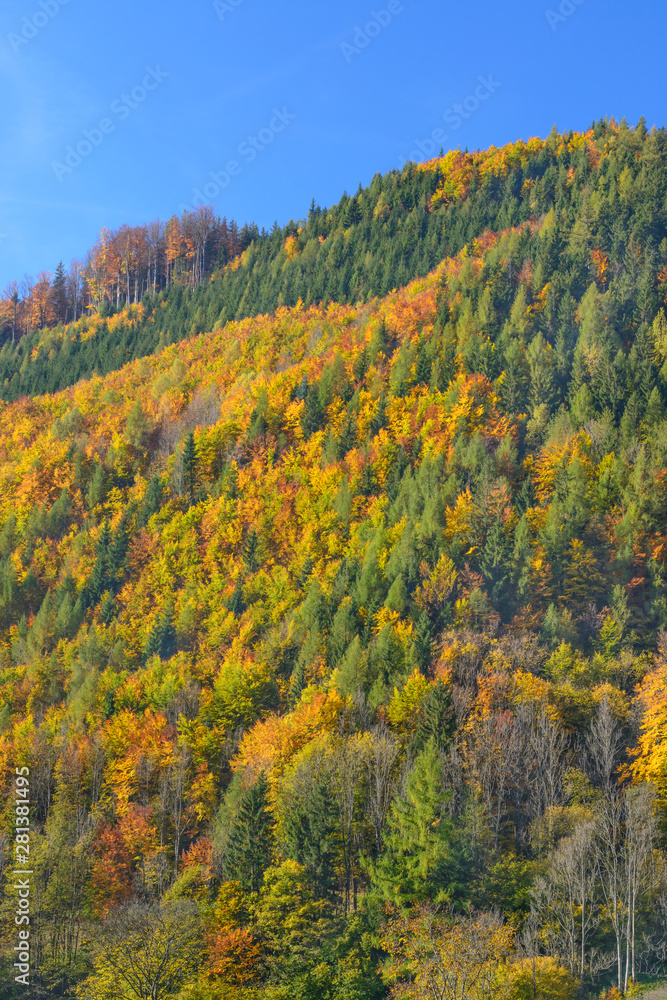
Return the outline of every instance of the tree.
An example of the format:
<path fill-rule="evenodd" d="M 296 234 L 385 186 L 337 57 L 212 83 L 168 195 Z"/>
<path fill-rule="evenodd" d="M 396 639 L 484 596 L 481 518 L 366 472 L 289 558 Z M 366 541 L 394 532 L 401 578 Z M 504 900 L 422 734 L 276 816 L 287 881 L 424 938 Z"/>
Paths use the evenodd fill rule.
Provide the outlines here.
<path fill-rule="evenodd" d="M 384 933 L 382 943 L 390 958 L 382 973 L 384 980 L 392 985 L 390 995 L 398 1000 L 410 997 L 421 1000 L 498 1000 L 508 993 L 501 975 L 504 963 L 513 950 L 515 932 L 496 914 L 471 912 L 464 917 L 449 910 L 440 911 L 431 905 L 421 905 L 408 917 L 395 916 L 389 923 Z"/>
<path fill-rule="evenodd" d="M 187 436 L 183 449 L 182 458 L 184 483 L 186 487 L 191 501 L 195 491 L 198 459 L 194 435 L 192 431 Z"/>
<path fill-rule="evenodd" d="M 62 322 L 66 319 L 67 311 L 67 277 L 62 260 L 57 265 L 53 278 L 52 285 L 52 300 L 57 322 Z"/>
<path fill-rule="evenodd" d="M 402 906 L 413 902 L 436 898 L 441 894 L 446 896 L 455 880 L 456 867 L 451 844 L 452 824 L 446 810 L 448 796 L 443 785 L 442 764 L 434 743 L 430 741 L 417 758 L 407 780 L 404 793 L 393 801 L 384 833 L 384 845 L 376 864 L 370 868 L 371 881 L 384 899 Z"/>
<path fill-rule="evenodd" d="M 149 424 L 143 409 L 140 399 L 137 399 L 134 404 L 128 415 L 125 426 L 127 437 L 131 445 L 140 452 L 145 446 L 150 430 Z M 185 466 L 185 453 L 184 455 L 184 468 Z"/>
<path fill-rule="evenodd" d="M 599 857 L 596 822 L 591 819 L 579 824 L 572 835 L 562 841 L 549 859 L 546 874 L 538 879 L 533 891 L 532 911 L 539 920 L 552 952 L 566 962 L 572 975 L 577 975 L 582 989 L 587 966 L 587 950 L 591 934 L 599 924 Z"/>
<path fill-rule="evenodd" d="M 173 601 L 169 601 L 164 610 L 157 620 L 149 635 L 145 649 L 146 659 L 156 654 L 163 660 L 168 660 L 175 655 L 177 648 L 177 638 L 174 620 L 174 606 Z"/>
<path fill-rule="evenodd" d="M 278 865 L 267 869 L 256 911 L 257 926 L 276 961 L 302 961 L 310 956 L 318 956 L 321 952 L 323 944 L 333 929 L 331 903 L 315 896 L 313 885 L 305 868 L 291 858 Z"/>
<path fill-rule="evenodd" d="M 626 940 L 626 964 L 624 988 L 627 992 L 629 978 L 636 982 L 636 914 L 642 899 L 659 886 L 662 876 L 660 859 L 656 858 L 656 849 L 660 839 L 660 834 L 657 810 L 657 793 L 654 787 L 645 783 L 628 789 L 625 796 L 626 817 L 625 828 L 626 832 L 624 849 L 627 884 L 625 892 L 627 913 Z"/>
<path fill-rule="evenodd" d="M 195 904 L 179 901 L 162 905 L 146 905 L 131 903 L 117 908 L 94 933 L 92 944 L 93 973 L 77 988 L 76 995 L 82 1000 L 162 1000 L 177 993 L 180 988 L 192 979 L 201 960 L 202 945 Z"/>
<path fill-rule="evenodd" d="M 304 866 L 316 896 L 320 898 L 332 897 L 335 886 L 335 847 L 336 821 L 335 808 L 325 781 L 311 768 L 302 767 L 297 774 L 290 789 L 283 822 L 287 852 L 292 859 Z"/>
<path fill-rule="evenodd" d="M 394 796 L 397 777 L 397 766 L 400 756 L 401 745 L 386 732 L 378 730 L 366 733 L 363 756 L 366 767 L 368 786 L 368 810 L 373 824 L 375 836 L 375 857 L 379 856 L 382 844 L 382 830 Z"/>
<path fill-rule="evenodd" d="M 20 299 L 17 281 L 12 281 L 4 289 L 0 303 L 0 320 L 4 327 L 10 327 L 12 336 L 12 343 L 15 343 L 18 328 Z"/>
<path fill-rule="evenodd" d="M 225 879 L 232 881 L 238 881 L 246 892 L 258 893 L 262 885 L 265 871 L 270 865 L 273 851 L 274 833 L 274 822 L 268 804 L 268 782 L 265 774 L 261 774 L 259 778 L 244 794 L 231 827 L 224 858 Z"/>

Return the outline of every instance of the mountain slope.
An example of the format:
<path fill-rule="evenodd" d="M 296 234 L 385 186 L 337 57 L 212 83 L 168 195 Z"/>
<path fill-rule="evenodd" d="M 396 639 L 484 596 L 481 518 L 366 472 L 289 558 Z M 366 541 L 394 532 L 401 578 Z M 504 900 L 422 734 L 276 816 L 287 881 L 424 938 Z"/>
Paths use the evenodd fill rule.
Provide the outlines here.
<path fill-rule="evenodd" d="M 532 904 L 545 943 L 539 974 L 573 997 L 582 966 L 587 987 L 600 990 L 595 956 L 619 948 L 603 897 L 604 850 L 596 857 L 590 904 L 600 922 L 572 964 L 556 939 L 554 911 L 535 894 L 542 874 L 559 898 L 558 868 L 573 829 L 603 821 L 608 801 L 642 812 L 650 849 L 660 850 L 656 824 L 667 783 L 659 736 L 667 718 L 663 632 L 667 625 L 667 336 L 663 189 L 662 132 L 648 138 L 639 127 L 568 139 L 581 159 L 562 170 L 560 205 L 499 231 L 480 231 L 427 275 L 363 303 L 294 304 L 185 339 L 112 372 L 54 393 L 3 403 L 0 430 L 0 759 L 6 790 L 6 829 L 12 836 L 10 791 L 17 766 L 30 768 L 35 879 L 33 938 L 43 987 L 56 997 L 90 974 L 81 996 L 105 996 L 104 936 L 117 926 L 129 941 L 128 906 L 181 905 L 181 925 L 197 927 L 205 943 L 181 997 L 282 996 L 375 997 L 384 991 L 377 973 L 382 954 L 398 955 L 385 904 L 398 904 L 412 934 L 426 933 L 419 904 L 437 901 L 502 913 L 521 926 Z M 636 905 L 637 949 L 658 962 L 662 884 L 654 883 Z M 430 164 L 434 195 L 455 199 L 478 182 L 464 153 Z M 506 178 L 489 167 L 490 184 L 517 184 L 509 149 L 478 156 L 479 163 L 508 164 Z M 518 1000 L 526 972 L 515 952 L 502 967 Z M 549 157 L 549 141 L 517 148 L 516 158 Z M 96 947 L 81 948 L 82 922 Z"/>
<path fill-rule="evenodd" d="M 174 260 L 159 282 L 175 281 L 175 286 L 145 296 L 142 303 L 108 317 L 120 290 L 90 278 L 102 314 L 66 327 L 32 333 L 15 346 L 9 341 L 0 353 L 0 396 L 11 401 L 22 395 L 55 391 L 95 372 L 104 375 L 131 360 L 198 332 L 224 326 L 230 320 L 272 312 L 281 305 L 318 302 L 356 302 L 385 294 L 428 272 L 449 255 L 454 255 L 485 231 L 520 225 L 553 209 L 557 225 L 552 254 L 571 239 L 589 250 L 598 247 L 608 255 L 611 268 L 622 265 L 622 254 L 630 236 L 644 248 L 648 282 L 654 282 L 663 253 L 659 247 L 667 235 L 665 212 L 665 131 L 649 135 L 641 122 L 635 131 L 603 120 L 587 133 L 551 134 L 547 140 L 533 139 L 471 154 L 454 152 L 420 166 L 412 164 L 374 179 L 371 185 L 327 210 L 312 206 L 307 218 L 264 235 L 247 226 L 232 244 L 245 250 L 220 271 L 215 270 L 215 252 L 208 253 L 215 271 L 192 291 L 190 285 L 188 240 L 173 247 Z M 574 254 L 571 266 L 585 267 L 578 280 L 585 282 L 589 258 Z M 109 240 L 106 235 L 92 254 L 105 258 Z M 168 224 L 187 232 L 186 218 Z"/>

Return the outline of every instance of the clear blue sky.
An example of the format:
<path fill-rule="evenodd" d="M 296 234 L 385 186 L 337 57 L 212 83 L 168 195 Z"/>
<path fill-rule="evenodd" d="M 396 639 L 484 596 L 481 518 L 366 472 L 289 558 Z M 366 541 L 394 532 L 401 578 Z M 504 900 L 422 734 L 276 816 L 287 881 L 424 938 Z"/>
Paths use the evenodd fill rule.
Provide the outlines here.
<path fill-rule="evenodd" d="M 648 124 L 666 124 L 664 75 L 667 16 L 664 0 L 525 0 L 449 3 L 437 0 L 315 0 L 301 3 L 249 0 L 209 0 L 1 0 L 0 45 L 2 128 L 0 134 L 0 284 L 84 255 L 101 228 L 169 218 L 208 184 L 218 214 L 267 226 L 305 215 L 312 197 L 325 205 L 414 155 L 417 141 L 425 142 L 437 128 L 448 134 L 443 146 L 477 148 L 547 133 L 555 122 L 560 129 L 583 129 L 602 115 L 626 116 L 631 125 L 644 113 Z M 65 160 L 67 148 L 79 145 L 86 154 L 77 166 L 76 156 Z M 466 118 L 452 109 L 467 100 Z M 478 89 L 480 77 L 491 78 L 491 87 Z M 230 160 L 236 164 L 226 183 L 224 172 Z"/>

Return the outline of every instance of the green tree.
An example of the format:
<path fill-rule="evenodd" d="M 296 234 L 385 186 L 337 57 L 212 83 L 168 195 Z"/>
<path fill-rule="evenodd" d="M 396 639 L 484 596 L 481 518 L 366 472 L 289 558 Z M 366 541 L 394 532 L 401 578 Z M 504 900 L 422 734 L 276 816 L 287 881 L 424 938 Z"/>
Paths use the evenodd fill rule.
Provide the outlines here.
<path fill-rule="evenodd" d="M 67 293 L 67 279 L 63 263 L 61 260 L 57 265 L 52 282 L 52 299 L 58 322 L 63 322 L 66 320 L 68 296 Z"/>
<path fill-rule="evenodd" d="M 448 796 L 443 786 L 441 761 L 433 739 L 429 741 L 424 750 L 420 753 L 408 778 L 405 791 L 392 805 L 384 838 L 384 846 L 376 864 L 370 868 L 371 882 L 381 897 L 400 906 L 427 899 L 447 899 L 453 887 L 454 859 L 451 844 L 452 822 L 447 813 Z"/>
<path fill-rule="evenodd" d="M 196 484 L 198 459 L 194 433 L 191 431 L 188 435 L 184 445 L 182 454 L 183 476 L 184 484 L 191 500 L 194 495 Z"/>
<path fill-rule="evenodd" d="M 315 895 L 319 898 L 331 898 L 335 885 L 335 841 L 336 819 L 335 807 L 325 781 L 316 781 L 308 786 L 307 793 L 289 803 L 284 822 L 285 840 L 289 856 L 305 867 L 312 884 Z"/>
<path fill-rule="evenodd" d="M 231 828 L 225 851 L 224 866 L 225 878 L 230 881 L 238 881 L 246 892 L 258 893 L 264 880 L 264 873 L 271 863 L 274 841 L 274 821 L 269 808 L 268 793 L 268 781 L 264 773 L 245 793 L 242 798 Z"/>
<path fill-rule="evenodd" d="M 169 601 L 163 612 L 158 618 L 148 637 L 145 649 L 146 659 L 156 654 L 163 660 L 167 660 L 174 656 L 177 650 L 177 639 L 174 618 L 174 606 L 173 601 Z"/>

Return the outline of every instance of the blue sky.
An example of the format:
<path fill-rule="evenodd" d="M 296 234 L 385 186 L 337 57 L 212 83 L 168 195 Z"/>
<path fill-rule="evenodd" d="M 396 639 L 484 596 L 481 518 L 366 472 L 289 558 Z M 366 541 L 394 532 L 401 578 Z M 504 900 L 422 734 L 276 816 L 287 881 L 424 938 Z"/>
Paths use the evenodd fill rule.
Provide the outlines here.
<path fill-rule="evenodd" d="M 312 197 L 326 205 L 414 155 L 444 133 L 443 146 L 477 148 L 548 133 L 551 127 L 582 129 L 606 113 L 635 123 L 643 113 L 649 126 L 666 124 L 664 75 L 667 16 L 664 0 L 625 2 L 594 0 L 521 0 L 449 4 L 438 0 L 316 0 L 299 4 L 259 0 L 2 0 L 0 15 L 0 66 L 2 125 L 0 132 L 0 289 L 9 281 L 83 256 L 102 228 L 166 219 L 208 189 L 218 214 L 267 226 L 305 215 Z"/>

